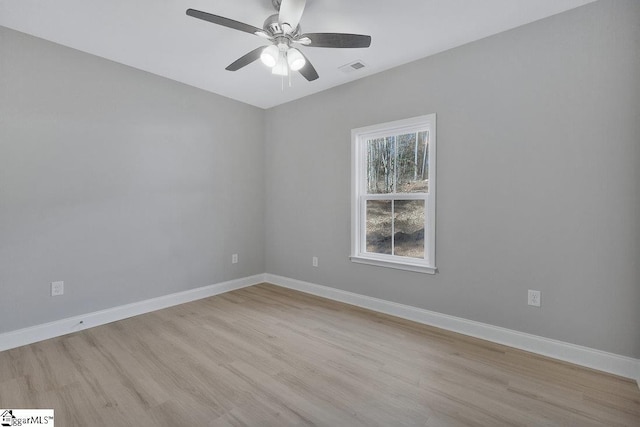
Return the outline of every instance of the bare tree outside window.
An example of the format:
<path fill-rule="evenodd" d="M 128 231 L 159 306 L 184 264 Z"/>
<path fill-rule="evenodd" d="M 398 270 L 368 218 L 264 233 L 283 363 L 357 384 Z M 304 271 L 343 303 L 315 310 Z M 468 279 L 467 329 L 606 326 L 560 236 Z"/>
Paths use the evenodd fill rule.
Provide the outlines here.
<path fill-rule="evenodd" d="M 422 131 L 381 138 L 367 140 L 367 160 L 366 164 L 367 184 L 367 193 L 375 194 L 428 193 L 428 131 Z M 366 219 L 366 252 L 418 258 L 425 258 L 424 244 L 425 204 L 423 200 L 400 200 L 395 197 L 390 200 L 367 200 Z"/>

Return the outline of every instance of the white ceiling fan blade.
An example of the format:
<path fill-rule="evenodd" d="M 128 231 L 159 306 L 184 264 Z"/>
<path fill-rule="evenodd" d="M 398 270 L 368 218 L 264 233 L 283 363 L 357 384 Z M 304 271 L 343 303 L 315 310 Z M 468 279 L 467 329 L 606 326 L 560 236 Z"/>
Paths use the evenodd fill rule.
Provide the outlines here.
<path fill-rule="evenodd" d="M 279 22 L 282 27 L 285 34 L 291 33 L 297 28 L 305 8 L 306 0 L 282 0 L 279 13 Z"/>

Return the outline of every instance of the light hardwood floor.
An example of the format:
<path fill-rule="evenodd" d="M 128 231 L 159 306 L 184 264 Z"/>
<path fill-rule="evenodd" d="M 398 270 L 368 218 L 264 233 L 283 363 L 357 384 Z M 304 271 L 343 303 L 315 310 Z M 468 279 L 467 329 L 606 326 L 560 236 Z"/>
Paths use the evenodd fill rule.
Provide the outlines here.
<path fill-rule="evenodd" d="M 0 408 L 54 408 L 56 426 L 219 426 L 238 425 L 261 426 L 314 425 L 337 426 L 491 426 L 514 425 L 541 426 L 640 426 L 640 391 L 635 382 L 506 347 L 271 285 L 263 284 L 140 316 L 0 353 Z"/>

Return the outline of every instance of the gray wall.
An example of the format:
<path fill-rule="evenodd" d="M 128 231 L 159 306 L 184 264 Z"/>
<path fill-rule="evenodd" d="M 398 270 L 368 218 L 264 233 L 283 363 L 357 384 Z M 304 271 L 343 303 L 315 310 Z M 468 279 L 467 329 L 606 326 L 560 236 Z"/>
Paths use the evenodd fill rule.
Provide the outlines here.
<path fill-rule="evenodd" d="M 640 116 L 640 1 L 602 1 L 269 110 L 266 122 L 266 252 L 268 272 L 633 357 L 640 358 Z M 438 141 L 437 262 L 440 272 L 434 276 L 350 263 L 348 259 L 350 239 L 350 129 L 429 113 L 437 113 Z M 527 288 L 542 290 L 542 307 L 538 309 L 526 305 Z M 320 257 L 318 269 L 310 266 L 313 255 Z"/>
<path fill-rule="evenodd" d="M 264 272 L 264 111 L 250 106 L 0 27 L 0 301 L 0 333 L 88 312 Z M 65 280 L 65 296 L 50 298 L 49 281 Z M 240 264 L 231 265 L 231 253 L 240 253 Z"/>

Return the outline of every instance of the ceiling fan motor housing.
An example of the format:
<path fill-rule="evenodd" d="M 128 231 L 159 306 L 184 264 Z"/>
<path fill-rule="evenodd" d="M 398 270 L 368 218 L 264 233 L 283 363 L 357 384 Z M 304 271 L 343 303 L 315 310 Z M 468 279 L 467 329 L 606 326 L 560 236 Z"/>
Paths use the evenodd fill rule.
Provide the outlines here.
<path fill-rule="evenodd" d="M 284 36 L 290 39 L 296 38 L 295 37 L 300 34 L 300 25 L 297 26 L 295 30 L 287 34 L 284 33 L 282 26 L 279 21 L 279 14 L 273 14 L 267 18 L 264 22 L 263 27 L 264 31 L 268 33 L 271 37 Z"/>

